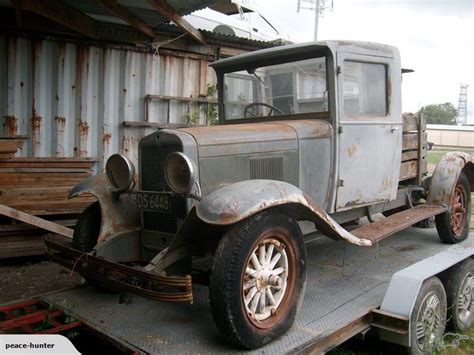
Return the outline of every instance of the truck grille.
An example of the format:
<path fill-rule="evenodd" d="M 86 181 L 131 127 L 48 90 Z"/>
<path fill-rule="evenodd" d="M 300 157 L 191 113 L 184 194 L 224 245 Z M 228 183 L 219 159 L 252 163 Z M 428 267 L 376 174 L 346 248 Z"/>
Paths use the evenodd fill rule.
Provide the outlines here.
<path fill-rule="evenodd" d="M 146 191 L 171 191 L 166 181 L 164 174 L 164 164 L 167 156 L 171 153 L 177 151 L 182 151 L 181 143 L 176 136 L 162 132 L 157 132 L 144 138 L 140 144 L 140 168 L 141 190 Z M 185 217 L 185 199 L 180 196 L 174 196 L 172 202 L 173 208 L 171 213 L 164 213 L 143 211 L 143 228 L 149 230 L 160 231 L 170 233 L 176 233 L 178 226 L 178 219 Z"/>

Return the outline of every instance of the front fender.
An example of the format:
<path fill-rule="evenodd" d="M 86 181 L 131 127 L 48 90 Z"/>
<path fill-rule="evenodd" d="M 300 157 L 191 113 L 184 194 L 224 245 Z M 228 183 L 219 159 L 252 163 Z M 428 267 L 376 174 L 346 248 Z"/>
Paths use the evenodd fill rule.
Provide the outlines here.
<path fill-rule="evenodd" d="M 100 174 L 88 178 L 77 185 L 70 191 L 69 198 L 73 198 L 85 194 L 90 194 L 97 198 L 100 205 L 102 218 L 101 219 L 101 227 L 98 240 L 98 244 L 102 244 L 114 235 L 125 230 L 135 229 L 140 226 L 139 210 L 137 209 L 135 201 L 130 198 L 130 194 L 124 193 L 118 197 L 111 189 L 105 174 Z"/>
<path fill-rule="evenodd" d="M 427 204 L 444 205 L 449 205 L 457 181 L 462 171 L 465 172 L 470 182 L 471 187 L 471 191 L 474 191 L 474 162 L 473 157 L 466 153 L 462 152 L 450 152 L 443 156 L 443 157 L 436 167 L 433 174 L 427 200 Z"/>
<path fill-rule="evenodd" d="M 368 239 L 356 237 L 342 227 L 335 221 L 310 197 L 293 185 L 285 182 L 270 180 L 248 180 L 223 187 L 206 196 L 196 207 L 196 213 L 199 219 L 211 225 L 228 225 L 236 223 L 264 210 L 273 207 L 287 205 L 287 212 L 292 214 L 298 219 L 304 219 L 311 220 L 322 233 L 335 239 L 343 239 L 360 246 L 371 246 L 372 242 Z"/>

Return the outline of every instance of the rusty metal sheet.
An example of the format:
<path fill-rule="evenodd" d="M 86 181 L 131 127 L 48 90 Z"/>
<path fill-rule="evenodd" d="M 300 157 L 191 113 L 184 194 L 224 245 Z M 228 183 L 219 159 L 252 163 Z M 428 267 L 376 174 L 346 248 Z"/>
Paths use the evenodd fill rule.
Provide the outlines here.
<path fill-rule="evenodd" d="M 431 186 L 428 195 L 427 202 L 431 204 L 437 204 L 441 205 L 444 204 L 449 205 L 456 183 L 463 168 L 468 165 L 471 172 L 471 178 L 474 177 L 474 161 L 473 157 L 466 153 L 462 152 L 450 152 L 443 156 L 443 157 L 436 167 L 431 182 Z M 471 186 L 474 186 L 474 180 L 470 180 Z"/>
<path fill-rule="evenodd" d="M 424 205 L 420 205 L 415 207 L 390 216 L 385 219 L 369 224 L 363 226 L 351 231 L 352 234 L 360 238 L 366 238 L 371 240 L 373 244 L 374 244 L 390 236 L 423 220 L 436 215 L 446 212 L 446 208 L 442 206 Z"/>
<path fill-rule="evenodd" d="M 320 231 L 327 236 L 337 239 L 342 239 L 354 244 L 362 246 L 371 246 L 372 242 L 368 239 L 356 237 L 342 227 L 336 222 L 319 206 L 315 203 L 313 199 L 294 186 L 285 182 L 269 180 L 249 180 L 230 185 L 213 192 L 205 197 L 196 207 L 197 216 L 202 220 L 207 223 L 215 225 L 229 225 L 245 219 L 263 210 L 281 205 L 290 205 L 290 204 L 302 206 L 310 211 L 305 217 L 315 223 Z"/>

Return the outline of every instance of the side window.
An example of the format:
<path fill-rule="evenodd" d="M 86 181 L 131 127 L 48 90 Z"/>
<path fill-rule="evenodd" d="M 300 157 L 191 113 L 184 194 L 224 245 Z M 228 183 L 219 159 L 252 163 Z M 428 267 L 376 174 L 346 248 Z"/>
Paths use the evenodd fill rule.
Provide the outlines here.
<path fill-rule="evenodd" d="M 353 61 L 344 61 L 343 76 L 344 114 L 349 117 L 366 116 L 387 116 L 387 69 L 385 65 L 381 64 L 357 62 Z"/>

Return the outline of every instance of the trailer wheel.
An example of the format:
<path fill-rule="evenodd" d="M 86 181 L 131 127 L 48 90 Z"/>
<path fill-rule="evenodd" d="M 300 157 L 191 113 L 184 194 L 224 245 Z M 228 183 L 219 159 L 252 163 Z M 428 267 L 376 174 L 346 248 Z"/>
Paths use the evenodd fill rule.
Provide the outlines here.
<path fill-rule="evenodd" d="M 448 306 L 448 326 L 453 330 L 457 332 L 463 332 L 474 324 L 474 259 L 468 259 L 453 268 L 447 276 L 445 284 Z"/>
<path fill-rule="evenodd" d="M 74 230 L 73 239 L 73 248 L 83 252 L 90 252 L 96 244 L 99 236 L 100 231 L 101 219 L 101 213 L 100 206 L 98 202 L 94 202 L 85 209 L 81 214 L 78 219 Z"/>
<path fill-rule="evenodd" d="M 306 278 L 306 253 L 301 230 L 294 219 L 280 212 L 269 210 L 260 213 L 232 226 L 223 236 L 216 251 L 215 258 L 210 280 L 210 301 L 213 318 L 218 328 L 227 340 L 239 346 L 250 349 L 259 347 L 283 335 L 291 326 L 303 297 Z"/>
<path fill-rule="evenodd" d="M 431 353 L 435 351 L 437 345 L 441 340 L 445 329 L 447 306 L 446 295 L 442 282 L 436 277 L 432 277 L 423 283 L 417 298 L 415 304 L 411 317 L 411 343 L 410 352 L 413 354 L 418 354 Z"/>
<path fill-rule="evenodd" d="M 444 243 L 454 244 L 463 241 L 468 237 L 471 212 L 471 194 L 469 181 L 465 174 L 462 171 L 461 173 L 455 187 L 453 195 L 451 199 L 449 209 L 450 211 L 436 216 L 435 219 L 437 231 L 440 238 Z"/>

